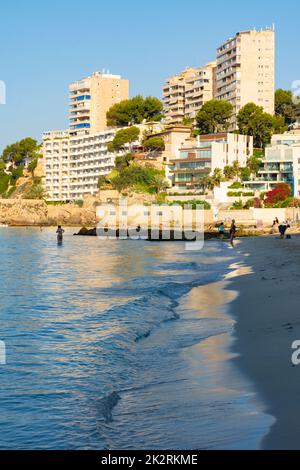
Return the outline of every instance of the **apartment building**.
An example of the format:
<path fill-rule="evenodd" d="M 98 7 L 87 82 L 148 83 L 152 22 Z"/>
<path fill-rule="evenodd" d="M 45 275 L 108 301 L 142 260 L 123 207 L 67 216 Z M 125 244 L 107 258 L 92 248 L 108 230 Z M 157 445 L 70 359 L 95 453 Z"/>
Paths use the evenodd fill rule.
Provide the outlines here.
<path fill-rule="evenodd" d="M 212 174 L 216 168 L 223 170 L 225 166 L 231 165 L 237 160 L 242 168 L 246 165 L 247 160 L 253 153 L 253 137 L 235 134 L 225 133 L 221 134 L 203 135 L 194 140 L 187 141 L 179 148 L 177 156 L 171 162 L 170 173 L 173 178 L 173 184 L 177 189 L 192 190 L 201 188 L 201 179 Z"/>
<path fill-rule="evenodd" d="M 70 94 L 70 114 L 69 118 L 70 124 L 69 126 L 71 135 L 75 135 L 79 133 L 88 133 L 95 134 L 104 131 L 107 127 L 106 114 L 110 107 L 119 102 L 128 99 L 129 95 L 129 81 L 121 78 L 121 75 L 114 75 L 107 73 L 95 72 L 90 76 L 78 81 L 71 83 L 69 88 Z"/>
<path fill-rule="evenodd" d="M 108 130 L 100 133 L 92 134 L 72 135 L 71 131 L 52 131 L 44 133 L 43 138 L 43 150 L 44 160 L 45 182 L 48 200 L 57 201 L 80 200 L 86 195 L 92 194 L 96 194 L 98 190 L 97 185 L 99 176 L 109 174 L 114 166 L 115 154 L 108 151 L 107 144 L 113 140 L 115 134 L 115 130 Z"/>
<path fill-rule="evenodd" d="M 265 149 L 265 156 L 262 162 L 262 166 L 256 178 L 250 181 L 245 182 L 245 186 L 253 190 L 265 192 L 274 189 L 278 183 L 289 183 L 292 187 L 293 196 L 299 198 L 300 194 L 300 133 L 287 133 L 280 135 L 274 135 L 272 138 L 271 145 Z"/>
<path fill-rule="evenodd" d="M 115 130 L 109 130 L 101 133 L 70 137 L 70 178 L 69 189 L 70 199 L 75 200 L 82 199 L 85 195 L 98 193 L 98 187 L 97 187 L 99 176 L 104 176 L 110 173 L 114 166 L 115 160 L 115 154 L 108 151 L 107 144 L 112 141 L 115 135 Z"/>
<path fill-rule="evenodd" d="M 214 95 L 215 87 L 215 82 L 216 62 L 214 61 L 203 67 L 196 69 L 194 75 L 186 79 L 185 94 L 185 117 L 195 120 L 197 114 L 201 109 L 204 103 L 213 99 Z"/>
<path fill-rule="evenodd" d="M 234 38 L 230 38 L 218 48 L 217 55 L 216 86 L 215 97 L 221 100 L 226 100 L 232 104 L 234 110 L 233 127 L 235 127 L 236 120 L 235 118 L 240 109 L 249 102 L 252 102 L 263 107 L 266 112 L 274 114 L 275 71 L 275 33 L 274 29 L 269 28 L 260 31 L 252 30 L 238 32 Z"/>
<path fill-rule="evenodd" d="M 189 68 L 183 71 L 178 75 L 173 76 L 168 79 L 163 89 L 163 99 L 165 120 L 166 124 L 174 125 L 182 122 L 184 118 L 190 118 L 194 120 L 197 113 L 206 101 L 213 99 L 214 85 L 214 81 L 216 66 L 216 62 L 212 62 L 201 68 Z"/>
<path fill-rule="evenodd" d="M 47 198 L 54 201 L 63 200 L 69 200 L 69 178 L 70 156 L 70 152 L 69 141 L 70 137 L 69 130 L 57 130 L 43 133 L 43 156 L 45 180 L 45 187 L 47 194 Z"/>

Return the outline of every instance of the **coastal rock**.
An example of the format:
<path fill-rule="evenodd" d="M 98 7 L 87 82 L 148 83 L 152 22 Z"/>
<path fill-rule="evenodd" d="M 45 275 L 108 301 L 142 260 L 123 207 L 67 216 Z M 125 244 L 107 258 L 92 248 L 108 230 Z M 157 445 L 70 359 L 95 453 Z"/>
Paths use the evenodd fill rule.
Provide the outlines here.
<path fill-rule="evenodd" d="M 61 225 L 78 226 L 96 226 L 96 211 L 91 208 L 81 208 L 73 204 L 57 205 L 47 205 L 45 201 L 39 200 L 13 199 L 0 199 L 0 224 L 7 224 L 13 226 L 53 226 L 61 224 Z"/>
<path fill-rule="evenodd" d="M 7 224 L 15 226 L 34 225 L 47 225 L 47 206 L 44 201 L 36 200 L 8 199 L 0 199 L 0 224 Z"/>

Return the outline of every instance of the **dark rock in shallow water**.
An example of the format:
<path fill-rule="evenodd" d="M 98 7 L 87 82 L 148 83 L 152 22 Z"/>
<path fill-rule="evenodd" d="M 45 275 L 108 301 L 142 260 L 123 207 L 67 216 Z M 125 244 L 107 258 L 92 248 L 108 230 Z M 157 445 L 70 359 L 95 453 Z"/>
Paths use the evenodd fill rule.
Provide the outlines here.
<path fill-rule="evenodd" d="M 88 228 L 84 227 L 80 229 L 79 232 L 74 234 L 76 237 L 77 235 L 84 236 L 95 236 L 97 235 L 96 230 L 96 228 L 90 229 L 86 229 Z"/>
<path fill-rule="evenodd" d="M 201 236 L 196 237 L 196 233 L 189 231 L 183 232 L 171 230 L 170 232 L 165 231 L 161 230 L 153 230 L 149 229 L 148 232 L 141 233 L 140 238 L 145 240 L 152 241 L 185 241 L 187 242 L 192 241 L 196 241 L 197 238 L 201 240 Z M 107 237 L 120 239 L 134 239 L 133 232 L 116 230 L 108 229 L 104 229 L 101 234 L 97 232 L 97 228 L 89 229 L 82 227 L 78 233 L 73 235 L 84 236 L 98 236 Z M 217 232 L 205 232 L 204 238 L 207 240 L 210 239 L 218 238 L 219 236 Z M 134 234 L 137 239 L 139 235 L 138 231 Z"/>

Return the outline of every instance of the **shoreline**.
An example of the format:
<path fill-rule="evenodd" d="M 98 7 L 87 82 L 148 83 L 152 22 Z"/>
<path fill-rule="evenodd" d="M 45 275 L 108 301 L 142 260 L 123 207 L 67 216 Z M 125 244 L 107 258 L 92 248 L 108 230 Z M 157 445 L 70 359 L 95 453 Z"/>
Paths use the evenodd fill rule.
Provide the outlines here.
<path fill-rule="evenodd" d="M 300 237 L 294 237 L 290 240 L 281 240 L 276 237 L 262 237 L 245 239 L 235 248 L 243 258 L 241 266 L 237 266 L 236 276 L 231 279 L 230 288 L 239 292 L 239 296 L 231 303 L 230 312 L 236 322 L 232 350 L 237 355 L 233 360 L 234 364 L 252 381 L 265 407 L 264 412 L 276 419 L 268 434 L 264 437 L 261 443 L 261 449 L 268 450 L 295 450 L 300 448 L 298 433 L 300 425 L 300 411 L 298 405 L 298 399 L 300 395 L 300 367 L 294 367 L 291 361 L 293 341 L 300 339 L 299 289 Z"/>
<path fill-rule="evenodd" d="M 225 279 L 194 287 L 190 292 L 181 298 L 177 310 L 184 320 L 186 313 L 193 312 L 194 316 L 204 321 L 211 320 L 224 322 L 228 325 L 227 330 L 219 334 L 212 335 L 186 349 L 183 354 L 187 362 L 187 366 L 193 371 L 194 380 L 201 384 L 201 389 L 206 390 L 209 397 L 207 404 L 207 409 L 211 410 L 210 420 L 215 419 L 213 430 L 214 440 L 209 446 L 204 446 L 203 450 L 239 450 L 258 449 L 262 438 L 269 430 L 273 420 L 265 411 L 263 402 L 256 392 L 256 388 L 248 376 L 234 364 L 236 353 L 233 349 L 234 341 L 234 330 L 236 322 L 231 313 L 230 308 L 238 295 L 225 275 Z M 208 436 L 212 431 L 210 421 L 206 416 Z M 236 420 L 240 426 L 235 427 Z"/>

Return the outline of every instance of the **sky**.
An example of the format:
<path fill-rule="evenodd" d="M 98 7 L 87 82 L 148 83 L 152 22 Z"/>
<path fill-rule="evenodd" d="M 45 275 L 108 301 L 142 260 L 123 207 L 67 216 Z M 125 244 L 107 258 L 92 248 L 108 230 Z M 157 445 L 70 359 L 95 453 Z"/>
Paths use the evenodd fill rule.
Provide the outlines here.
<path fill-rule="evenodd" d="M 115 0 L 111 1 L 93 0 L 49 0 L 44 2 L 32 0 L 11 0 L 1 4 L 0 51 L 0 80 L 6 84 L 6 105 L 0 104 L 0 150 L 9 144 L 28 136 L 41 140 L 42 133 L 47 130 L 67 128 L 68 124 L 68 83 L 105 68 L 130 80 L 130 95 L 153 95 L 161 98 L 161 89 L 166 78 L 189 66 L 200 66 L 215 58 L 217 46 L 243 29 L 262 28 L 276 24 L 276 86 L 289 89 L 293 80 L 300 80 L 300 53 L 298 32 L 300 28 L 300 1 L 281 2 L 256 0 L 245 2 L 235 0 L 203 2 L 196 0 Z"/>

